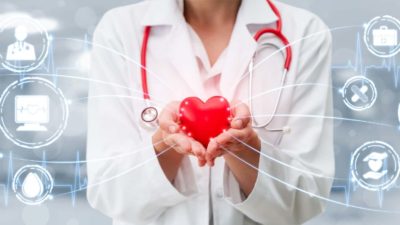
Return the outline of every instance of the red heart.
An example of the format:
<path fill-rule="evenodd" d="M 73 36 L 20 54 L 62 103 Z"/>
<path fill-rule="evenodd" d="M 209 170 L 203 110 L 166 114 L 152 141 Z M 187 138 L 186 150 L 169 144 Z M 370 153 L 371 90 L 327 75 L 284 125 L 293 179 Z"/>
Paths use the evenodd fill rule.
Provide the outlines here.
<path fill-rule="evenodd" d="M 193 138 L 201 143 L 206 148 L 211 138 L 213 138 L 217 136 L 225 130 L 230 128 L 230 124 L 231 114 L 230 107 L 228 102 L 224 97 L 216 96 L 209 99 L 204 103 L 203 101 L 196 97 L 190 97 L 183 100 L 180 105 L 179 111 L 180 123 L 182 131 Z"/>

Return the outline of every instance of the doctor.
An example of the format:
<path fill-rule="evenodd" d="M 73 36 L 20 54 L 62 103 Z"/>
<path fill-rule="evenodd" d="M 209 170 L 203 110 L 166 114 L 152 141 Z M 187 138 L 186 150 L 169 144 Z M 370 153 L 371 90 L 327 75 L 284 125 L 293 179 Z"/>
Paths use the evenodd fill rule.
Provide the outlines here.
<path fill-rule="evenodd" d="M 331 60 L 331 37 L 328 29 L 320 19 L 306 11 L 274 1 L 282 20 L 282 31 L 292 43 L 292 63 L 285 84 L 281 86 L 282 72 L 285 56 L 284 52 L 274 54 L 282 44 L 278 38 L 267 34 L 258 42 L 252 37 L 258 30 L 267 27 L 275 28 L 278 16 L 266 0 L 147 0 L 136 4 L 111 10 L 102 19 L 94 35 L 89 107 L 88 142 L 88 200 L 92 206 L 113 219 L 115 225 L 138 225 L 151 224 L 186 225 L 301 224 L 323 211 L 325 202 L 295 189 L 301 189 L 317 196 L 328 197 L 334 173 L 333 138 L 332 121 L 320 118 L 332 114 L 330 66 Z M 177 113 L 179 101 L 190 96 L 197 96 L 204 100 L 215 95 L 220 95 L 232 101 L 234 118 L 228 131 L 213 139 L 206 148 L 180 132 Z M 151 98 L 162 111 L 159 119 L 160 127 L 153 130 L 145 129 L 139 122 L 145 103 L 143 99 L 140 60 L 144 29 L 147 25 L 152 27 L 146 53 L 147 81 Z M 256 54 L 252 89 L 250 95 L 248 70 L 251 59 Z M 254 116 L 258 123 L 270 122 L 267 127 L 255 128 L 250 115 Z M 275 111 L 275 102 L 279 98 L 279 103 Z M 284 88 L 280 98 L 280 88 Z M 252 106 L 248 105 L 252 97 Z"/>

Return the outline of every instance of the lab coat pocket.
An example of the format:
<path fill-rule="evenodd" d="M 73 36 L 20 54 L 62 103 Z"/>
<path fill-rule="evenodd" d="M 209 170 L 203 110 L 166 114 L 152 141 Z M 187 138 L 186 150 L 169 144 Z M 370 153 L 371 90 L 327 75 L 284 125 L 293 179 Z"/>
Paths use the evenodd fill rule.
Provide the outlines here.
<path fill-rule="evenodd" d="M 279 146 L 280 143 L 285 134 L 285 132 L 281 131 L 265 131 L 267 130 L 260 128 L 262 129 L 257 129 L 257 132 L 260 139 L 263 144 L 266 144 L 270 146 L 275 147 Z"/>

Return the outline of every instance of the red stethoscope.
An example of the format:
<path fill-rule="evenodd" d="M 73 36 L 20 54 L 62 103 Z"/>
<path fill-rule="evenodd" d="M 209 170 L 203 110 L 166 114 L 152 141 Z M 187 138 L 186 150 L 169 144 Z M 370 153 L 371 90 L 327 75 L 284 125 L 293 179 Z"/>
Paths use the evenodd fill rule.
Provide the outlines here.
<path fill-rule="evenodd" d="M 150 98 L 148 87 L 147 78 L 147 48 L 151 31 L 151 26 L 145 26 L 144 31 L 141 52 L 141 77 L 143 96 L 146 105 L 141 114 L 141 119 L 142 123 L 148 127 L 153 128 L 158 126 L 158 121 L 159 112 L 157 108 L 151 103 Z M 286 77 L 291 65 L 292 59 L 292 50 L 289 42 L 285 35 L 282 32 L 282 20 L 281 15 L 277 7 L 270 0 L 266 0 L 278 19 L 276 25 L 276 29 L 268 28 L 261 29 L 254 34 L 254 39 L 258 42 L 264 35 L 271 34 L 280 40 L 284 46 L 286 53 L 284 65 L 283 74 L 281 81 L 281 87 L 285 83 Z M 257 51 L 253 57 L 250 63 L 249 68 L 249 96 L 252 96 L 252 87 L 254 60 L 257 54 Z M 253 117 L 253 127 L 257 128 L 266 127 L 272 122 L 273 116 L 271 116 L 270 120 L 266 122 L 261 124 L 256 121 Z M 274 108 L 274 113 L 271 115 L 275 115 L 282 95 L 283 88 L 281 88 Z M 250 112 L 252 112 L 252 97 L 249 97 Z M 275 129 L 270 131 L 285 131 L 286 127 L 282 129 Z"/>

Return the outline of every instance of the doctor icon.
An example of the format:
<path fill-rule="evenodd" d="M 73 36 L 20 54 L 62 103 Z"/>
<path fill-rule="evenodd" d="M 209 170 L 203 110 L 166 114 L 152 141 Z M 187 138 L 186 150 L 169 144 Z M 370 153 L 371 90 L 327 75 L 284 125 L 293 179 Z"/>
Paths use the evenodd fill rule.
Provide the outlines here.
<path fill-rule="evenodd" d="M 28 35 L 28 31 L 26 27 L 24 26 L 17 26 L 15 30 L 15 34 L 16 42 L 8 46 L 6 59 L 9 61 L 35 61 L 36 59 L 35 49 L 33 45 L 26 42 L 25 40 L 27 39 Z"/>

